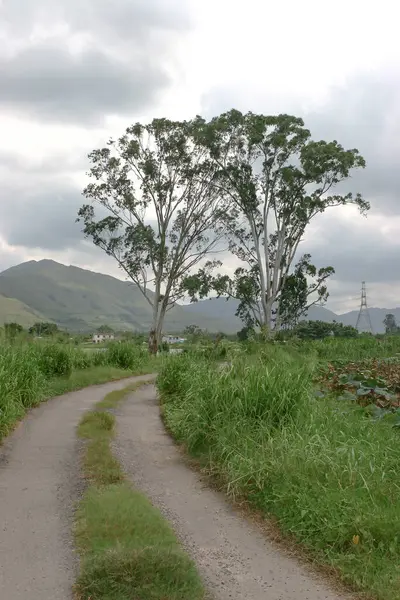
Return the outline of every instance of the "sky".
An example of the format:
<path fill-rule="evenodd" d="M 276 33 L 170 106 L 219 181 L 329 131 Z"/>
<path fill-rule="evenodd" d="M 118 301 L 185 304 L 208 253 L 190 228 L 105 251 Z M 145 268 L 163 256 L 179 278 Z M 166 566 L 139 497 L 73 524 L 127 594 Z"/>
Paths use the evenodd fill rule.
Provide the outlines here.
<path fill-rule="evenodd" d="M 341 312 L 358 308 L 361 282 L 366 280 L 369 305 L 390 308 L 400 305 L 400 85 L 400 47 L 397 41 L 400 9 L 393 0 L 370 1 L 338 0 L 331 6 L 316 0 L 287 0 L 279 4 L 263 0 L 109 0 L 0 0 L 0 271 L 26 260 L 47 258 L 122 277 L 113 261 L 81 236 L 80 225 L 74 222 L 78 208 L 85 202 L 81 194 L 89 165 L 87 154 L 136 121 L 150 121 L 153 117 L 190 118 L 198 114 L 209 118 L 231 108 L 268 114 L 289 113 L 302 117 L 315 139 L 335 139 L 347 147 L 358 148 L 367 161 L 367 169 L 356 173 L 348 183 L 348 191 L 359 191 L 373 206 L 367 218 L 361 217 L 351 206 L 328 211 L 312 222 L 300 249 L 311 253 L 317 266 L 333 265 L 337 271 L 330 285 L 329 309 Z M 234 259 L 227 256 L 225 266 L 232 270 Z"/>

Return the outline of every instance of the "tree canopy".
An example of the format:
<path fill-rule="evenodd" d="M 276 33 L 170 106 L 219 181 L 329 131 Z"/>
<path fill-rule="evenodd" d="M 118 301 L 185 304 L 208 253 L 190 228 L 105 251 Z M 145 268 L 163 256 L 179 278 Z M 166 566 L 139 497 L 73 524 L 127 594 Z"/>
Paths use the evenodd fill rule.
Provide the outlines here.
<path fill-rule="evenodd" d="M 269 116 L 232 110 L 207 122 L 198 117 L 197 140 L 208 152 L 219 168 L 216 184 L 223 204 L 222 222 L 231 252 L 244 264 L 237 269 L 232 280 L 211 278 L 204 268 L 200 271 L 197 286 L 194 276 L 186 281 L 192 299 L 205 296 L 215 282 L 217 292 L 224 285 L 230 288 L 230 293 L 242 302 L 239 315 L 243 308 L 259 320 L 267 333 L 273 326 L 274 307 L 278 302 L 307 227 L 313 218 L 327 209 L 353 203 L 364 215 L 370 207 L 360 194 L 340 193 L 337 186 L 348 178 L 352 170 L 365 167 L 365 161 L 356 149 L 345 150 L 337 141 L 313 141 L 302 119 L 287 115 Z"/>
<path fill-rule="evenodd" d="M 186 123 L 157 118 L 147 125 L 138 123 L 128 128 L 123 136 L 90 154 L 92 182 L 85 188 L 84 195 L 89 202 L 80 209 L 77 219 L 82 221 L 84 234 L 116 260 L 119 266 L 138 287 L 152 308 L 153 320 L 149 338 L 149 349 L 156 352 L 166 313 L 187 293 L 193 301 L 212 293 L 234 297 L 239 300 L 238 314 L 248 328 L 257 323 L 266 334 L 280 325 L 280 316 L 287 322 L 296 322 L 303 313 L 310 295 L 320 301 L 327 299 L 326 279 L 334 272 L 332 266 L 317 270 L 304 256 L 292 271 L 292 266 L 307 227 L 314 218 L 329 208 L 354 203 L 364 215 L 370 206 L 360 194 L 342 193 L 342 186 L 353 170 L 366 166 L 357 149 L 345 149 L 336 141 L 313 141 L 302 119 L 285 114 L 269 116 L 232 110 L 208 121 L 200 117 Z M 217 244 L 223 239 L 240 264 L 231 276 L 213 273 L 222 264 L 209 255 L 223 248 Z"/>
<path fill-rule="evenodd" d="M 149 125 L 138 123 L 128 128 L 123 136 L 116 140 L 110 140 L 107 147 L 92 152 L 89 156 L 92 165 L 89 175 L 95 181 L 86 187 L 83 194 L 91 202 L 79 209 L 78 220 L 83 221 L 85 235 L 116 260 L 121 269 L 139 288 L 153 310 L 153 320 L 149 340 L 149 349 L 155 353 L 160 342 L 165 313 L 184 296 L 182 280 L 215 246 L 218 240 L 219 202 L 218 192 L 214 185 L 216 163 L 208 157 L 204 148 L 194 143 L 193 130 L 196 122 L 176 122 L 165 119 L 154 119 Z"/>

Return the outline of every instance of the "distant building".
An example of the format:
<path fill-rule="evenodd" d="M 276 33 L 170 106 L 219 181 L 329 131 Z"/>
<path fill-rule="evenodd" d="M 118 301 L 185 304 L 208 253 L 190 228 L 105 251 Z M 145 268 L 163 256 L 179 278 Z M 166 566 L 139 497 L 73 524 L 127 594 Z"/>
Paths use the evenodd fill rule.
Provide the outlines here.
<path fill-rule="evenodd" d="M 115 339 L 115 337 L 113 333 L 109 334 L 97 333 L 93 335 L 92 340 L 93 343 L 101 343 L 106 341 L 110 341 Z"/>
<path fill-rule="evenodd" d="M 187 339 L 177 336 L 167 335 L 163 335 L 162 340 L 163 343 L 174 344 L 184 343 L 186 340 Z"/>

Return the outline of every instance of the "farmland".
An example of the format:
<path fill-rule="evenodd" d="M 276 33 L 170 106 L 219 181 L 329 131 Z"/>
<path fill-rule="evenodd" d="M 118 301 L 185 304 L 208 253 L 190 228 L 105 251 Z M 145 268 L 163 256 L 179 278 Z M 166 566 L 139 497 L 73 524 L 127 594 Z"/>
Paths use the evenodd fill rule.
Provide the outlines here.
<path fill-rule="evenodd" d="M 400 517 L 397 505 L 400 476 L 399 414 L 400 340 L 396 336 L 383 338 L 363 337 L 352 340 L 331 339 L 322 341 L 279 344 L 243 344 L 221 343 L 213 353 L 199 349 L 183 356 L 169 357 L 157 377 L 165 423 L 175 438 L 234 500 L 244 500 L 253 509 L 274 521 L 285 538 L 305 550 L 311 560 L 326 567 L 352 587 L 382 600 L 393 600 L 400 596 L 400 582 L 396 568 L 400 558 Z"/>

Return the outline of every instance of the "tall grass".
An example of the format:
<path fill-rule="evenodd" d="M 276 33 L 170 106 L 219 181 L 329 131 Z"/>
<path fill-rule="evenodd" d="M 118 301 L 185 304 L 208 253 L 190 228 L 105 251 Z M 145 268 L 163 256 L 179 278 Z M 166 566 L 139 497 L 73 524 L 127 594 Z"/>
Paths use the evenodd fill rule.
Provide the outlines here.
<path fill-rule="evenodd" d="M 301 352 L 314 353 L 322 360 L 337 361 L 355 361 L 372 358 L 387 358 L 397 356 L 400 358 L 400 336 L 384 336 L 380 337 L 366 336 L 365 337 L 353 338 L 348 339 L 344 338 L 329 338 L 322 340 L 298 342 L 297 347 Z"/>
<path fill-rule="evenodd" d="M 85 385 L 106 381 L 108 376 L 112 379 L 133 373 L 138 374 L 151 368 L 148 357 L 137 345 L 128 342 L 111 345 L 104 351 L 89 353 L 72 345 L 49 343 L 43 344 L 39 343 L 0 345 L 0 440 L 7 434 L 27 410 L 54 394 Z"/>
<path fill-rule="evenodd" d="M 167 360 L 158 377 L 157 383 L 161 397 L 165 422 L 176 438 L 213 473 L 217 475 L 230 494 L 247 498 L 252 505 L 267 514 L 274 515 L 283 531 L 292 535 L 313 553 L 316 559 L 337 569 L 346 581 L 382 600 L 394 600 L 400 598 L 400 580 L 397 567 L 400 561 L 400 514 L 398 507 L 400 488 L 400 447 L 398 433 L 387 425 L 369 420 L 360 408 L 335 400 L 315 399 L 312 392 L 314 349 L 309 356 L 268 346 L 268 361 L 260 349 L 258 357 L 242 355 L 224 369 L 204 360 L 176 357 Z"/>

